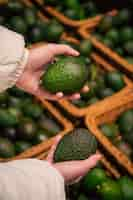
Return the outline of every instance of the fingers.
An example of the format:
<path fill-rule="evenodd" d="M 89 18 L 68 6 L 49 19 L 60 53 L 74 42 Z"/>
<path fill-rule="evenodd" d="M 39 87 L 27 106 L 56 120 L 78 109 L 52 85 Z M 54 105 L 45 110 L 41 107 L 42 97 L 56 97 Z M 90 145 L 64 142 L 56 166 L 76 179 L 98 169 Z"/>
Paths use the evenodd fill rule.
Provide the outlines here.
<path fill-rule="evenodd" d="M 41 101 L 46 100 L 55 101 L 59 100 L 62 96 L 61 94 L 55 95 L 57 94 L 52 94 L 44 89 L 43 88 L 39 88 L 36 93 L 35 95 L 39 98 L 40 98 Z"/>
<path fill-rule="evenodd" d="M 50 151 L 46 159 L 48 162 L 53 163 L 53 161 L 54 153 L 59 142 L 61 138 L 61 135 L 60 135 L 55 138 L 55 142 Z"/>
<path fill-rule="evenodd" d="M 97 162 L 101 159 L 101 155 L 97 154 L 95 155 L 94 155 L 85 160 L 79 161 L 74 161 L 59 163 L 55 164 L 56 169 L 61 173 L 67 183 L 69 183 L 75 180 L 80 177 L 84 176 L 90 169 L 96 166 Z"/>
<path fill-rule="evenodd" d="M 60 55 L 64 55 L 75 56 L 79 56 L 79 52 L 70 47 L 71 46 L 60 44 L 48 44 L 47 48 L 49 48 L 49 52 L 50 50 L 53 54 L 53 56 Z"/>
<path fill-rule="evenodd" d="M 77 93 L 70 95 L 65 95 L 61 92 L 57 92 L 59 93 L 56 93 L 56 97 L 57 96 L 64 99 L 71 100 L 76 100 L 80 99 L 80 95 L 81 94 Z"/>
<path fill-rule="evenodd" d="M 82 93 L 86 93 L 89 92 L 89 88 L 88 85 L 85 85 L 81 90 Z"/>

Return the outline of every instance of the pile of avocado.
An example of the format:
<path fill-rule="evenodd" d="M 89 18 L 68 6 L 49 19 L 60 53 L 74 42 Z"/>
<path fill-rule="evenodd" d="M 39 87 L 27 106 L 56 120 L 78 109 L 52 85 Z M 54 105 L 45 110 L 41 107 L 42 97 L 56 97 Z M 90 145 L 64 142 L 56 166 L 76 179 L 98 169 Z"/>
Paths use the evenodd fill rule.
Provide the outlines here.
<path fill-rule="evenodd" d="M 110 141 L 124 153 L 131 159 L 129 160 L 133 160 L 133 109 L 129 109 L 129 110 L 123 112 L 114 123 L 108 123 L 104 124 L 100 127 L 103 134 L 110 139 Z M 121 138 L 119 137 L 120 135 L 121 137 Z"/>
<path fill-rule="evenodd" d="M 104 16 L 97 29 L 96 28 L 96 32 L 95 36 L 106 45 L 116 52 L 121 56 L 125 58 L 130 64 L 133 64 L 133 36 L 132 17 L 133 17 L 132 12 L 132 8 L 123 8 L 125 9 L 121 9 L 116 16 Z"/>
<path fill-rule="evenodd" d="M 37 11 L 36 7 L 32 6 L 33 7 L 27 7 L 22 3 L 20 1 L 12 0 L 7 3 L 7 4 L 0 7 L 0 25 L 3 25 L 10 29 L 19 33 L 23 35 L 28 45 L 37 42 L 44 41 L 53 42 L 57 42 L 64 31 L 64 27 L 57 21 L 56 20 L 52 20 L 49 22 L 44 20 L 42 21 L 37 15 Z"/>
<path fill-rule="evenodd" d="M 133 181 L 130 177 L 126 176 L 123 176 L 117 180 L 115 180 L 109 176 L 107 174 L 104 168 L 101 167 L 103 166 L 97 166 L 97 167 L 93 169 L 89 172 L 86 175 L 80 182 L 73 185 L 69 187 L 68 191 L 69 195 L 69 200 L 118 200 L 132 200 L 133 198 Z"/>
<path fill-rule="evenodd" d="M 81 20 L 86 19 L 86 18 L 95 16 L 99 13 L 99 9 L 96 4 L 95 1 L 89 0 L 90 1 L 73 0 L 62 0 L 64 1 L 56 0 L 44 0 L 44 4 L 46 5 L 53 6 L 60 12 L 71 19 L 76 20 Z"/>
<path fill-rule="evenodd" d="M 44 110 L 44 109 L 39 103 L 35 101 L 33 97 L 14 87 L 7 92 L 1 93 L 0 96 L 0 157 L 3 158 L 8 158 L 16 155 L 20 153 L 34 145 L 38 144 L 50 137 L 56 135 L 61 129 L 60 125 L 53 119 L 48 111 Z"/>

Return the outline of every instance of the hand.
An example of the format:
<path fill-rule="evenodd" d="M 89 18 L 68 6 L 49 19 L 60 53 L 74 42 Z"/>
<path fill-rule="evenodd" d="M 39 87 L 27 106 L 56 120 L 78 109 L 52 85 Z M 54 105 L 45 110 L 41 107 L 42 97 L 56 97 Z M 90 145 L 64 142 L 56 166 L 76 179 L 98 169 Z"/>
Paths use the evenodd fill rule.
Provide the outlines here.
<path fill-rule="evenodd" d="M 39 47 L 35 47 L 35 48 L 28 50 L 30 51 L 28 61 L 24 71 L 20 78 L 17 82 L 16 84 L 19 88 L 36 96 L 40 96 L 46 98 L 44 99 L 53 100 L 58 100 L 58 99 L 63 97 L 64 98 L 62 91 L 61 91 L 56 94 L 52 94 L 40 87 L 40 80 L 41 76 L 44 72 L 45 67 L 54 60 L 55 56 L 63 54 L 65 55 L 72 56 L 79 56 L 79 52 L 66 45 L 51 44 L 45 45 L 47 44 L 44 44 Z M 65 97 L 69 99 L 79 99 L 81 94 L 77 93 L 70 96 Z M 82 90 L 83 92 L 87 92 L 88 90 L 87 86 L 85 86 Z"/>
<path fill-rule="evenodd" d="M 76 180 L 81 178 L 82 177 L 90 170 L 96 166 L 97 162 L 101 159 L 101 155 L 100 154 L 96 154 L 89 157 L 88 159 L 79 161 L 69 161 L 57 163 L 53 163 L 53 159 L 55 150 L 59 141 L 61 138 L 61 136 L 59 136 L 54 140 L 56 140 L 55 143 L 51 149 L 51 150 L 48 155 L 47 160 L 49 162 L 58 170 L 60 174 L 64 177 L 65 183 L 70 183 Z"/>

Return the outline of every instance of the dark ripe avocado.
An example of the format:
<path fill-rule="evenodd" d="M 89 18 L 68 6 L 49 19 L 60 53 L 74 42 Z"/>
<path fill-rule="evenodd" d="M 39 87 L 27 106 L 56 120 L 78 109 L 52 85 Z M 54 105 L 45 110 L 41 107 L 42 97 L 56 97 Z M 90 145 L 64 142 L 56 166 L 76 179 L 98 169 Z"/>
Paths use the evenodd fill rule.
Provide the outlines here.
<path fill-rule="evenodd" d="M 119 34 L 118 30 L 117 30 L 113 28 L 114 29 L 110 29 L 106 34 L 106 38 L 107 38 L 113 42 L 115 44 L 117 44 L 119 41 Z"/>
<path fill-rule="evenodd" d="M 0 127 L 6 127 L 13 126 L 17 124 L 18 124 L 18 118 L 14 115 L 16 114 L 11 113 L 8 109 L 0 109 Z"/>
<path fill-rule="evenodd" d="M 27 31 L 27 24 L 26 24 L 24 19 L 22 17 L 18 16 L 13 16 L 13 18 L 12 16 L 10 20 L 9 18 L 9 23 L 12 29 L 17 32 L 21 34 L 25 34 Z"/>
<path fill-rule="evenodd" d="M 78 128 L 72 131 L 68 134 L 63 137 L 57 146 L 54 156 L 54 161 L 57 162 L 67 161 L 74 160 L 82 160 L 86 159 L 94 153 L 96 152 L 97 147 L 97 143 L 96 139 L 87 129 L 83 128 Z"/>
<path fill-rule="evenodd" d="M 106 88 L 102 90 L 99 90 L 98 95 L 99 98 L 103 99 L 107 97 L 111 96 L 115 93 L 114 92 L 111 88 Z"/>
<path fill-rule="evenodd" d="M 131 158 L 132 153 L 132 149 L 130 145 L 129 144 L 122 140 L 120 141 L 119 141 L 115 144 L 118 149 L 120 150 L 130 158 Z"/>
<path fill-rule="evenodd" d="M 0 106 L 2 104 L 6 104 L 8 100 L 8 93 L 6 92 L 2 92 L 4 93 L 0 93 Z"/>
<path fill-rule="evenodd" d="M 89 105 L 91 105 L 96 103 L 100 100 L 96 97 L 92 97 L 87 103 Z"/>
<path fill-rule="evenodd" d="M 27 24 L 27 25 L 32 26 L 36 23 L 37 19 L 37 14 L 35 9 L 33 8 L 28 8 L 28 7 L 24 9 L 24 18 Z"/>
<path fill-rule="evenodd" d="M 27 95 L 27 93 L 22 90 L 21 90 L 16 87 L 13 87 L 9 89 L 9 93 L 13 96 L 18 97 L 26 97 Z"/>
<path fill-rule="evenodd" d="M 105 15 L 105 18 L 104 16 L 99 25 L 99 29 L 97 29 L 101 32 L 105 32 L 109 30 L 111 29 L 109 28 L 112 28 L 113 23 L 112 25 L 113 21 L 113 17 L 109 15 Z"/>
<path fill-rule="evenodd" d="M 78 100 L 72 100 L 71 102 L 75 105 L 81 108 L 86 106 L 87 104 L 84 100 L 80 99 L 76 99 Z"/>
<path fill-rule="evenodd" d="M 44 115 L 43 115 L 39 121 L 39 124 L 42 129 L 46 130 L 47 135 L 51 136 L 56 135 L 59 131 L 60 133 L 61 129 L 57 122 L 55 121 L 51 118 Z"/>
<path fill-rule="evenodd" d="M 84 194 L 80 194 L 77 200 L 88 200 L 88 199 Z"/>
<path fill-rule="evenodd" d="M 131 15 L 131 13 L 129 9 L 125 8 L 121 10 L 120 10 L 117 15 L 113 17 L 113 25 L 117 25 L 116 26 L 120 25 L 124 25 L 128 23 L 130 19 Z"/>
<path fill-rule="evenodd" d="M 29 33 L 29 38 L 31 42 L 39 42 L 43 40 L 44 40 L 44 38 L 43 29 L 38 25 L 34 25 L 31 29 Z"/>
<path fill-rule="evenodd" d="M 35 103 L 33 103 L 29 101 L 30 102 L 25 102 L 22 107 L 23 112 L 25 116 L 36 119 L 40 117 L 41 117 L 41 116 L 43 112 L 43 108 L 41 108 L 41 106 L 39 104 Z"/>
<path fill-rule="evenodd" d="M 25 140 L 31 140 L 36 136 L 37 128 L 35 122 L 34 123 L 31 119 L 27 118 L 23 118 L 25 119 L 22 119 L 21 124 L 20 123 L 17 129 L 17 138 L 19 138 Z"/>
<path fill-rule="evenodd" d="M 8 1 L 8 2 L 6 6 L 7 11 L 10 13 L 14 14 L 18 14 L 23 13 L 24 9 L 24 4 L 20 2 L 15 0 L 16 1 L 12 0 L 14 1 Z"/>
<path fill-rule="evenodd" d="M 6 137 L 11 140 L 13 141 L 16 140 L 17 136 L 17 133 L 15 128 L 14 127 L 10 127 L 8 128 L 4 128 L 4 135 L 3 133 L 4 137 Z"/>
<path fill-rule="evenodd" d="M 84 86 L 85 82 L 87 79 L 87 75 L 88 75 L 86 66 L 83 60 L 79 58 L 69 57 L 65 58 L 61 58 L 55 63 L 50 65 L 45 73 L 42 78 L 42 83 L 43 87 L 53 93 L 59 92 L 61 91 L 67 94 L 73 93 L 78 91 Z"/>
<path fill-rule="evenodd" d="M 120 132 L 122 135 L 129 134 L 133 129 L 133 110 L 129 110 L 124 112 L 119 116 L 118 121 L 118 123 L 120 131 Z"/>
<path fill-rule="evenodd" d="M 125 176 L 123 178 L 122 176 L 119 180 L 119 184 L 122 192 L 123 198 L 125 200 L 132 200 L 133 198 L 133 182 L 132 178 Z"/>
<path fill-rule="evenodd" d="M 125 84 L 123 75 L 119 72 L 114 71 L 106 73 L 105 78 L 105 82 L 106 80 L 107 85 L 115 91 L 118 91 L 122 89 L 123 87 L 124 89 Z"/>
<path fill-rule="evenodd" d="M 123 27 L 120 31 L 120 42 L 122 43 L 133 39 L 133 31 L 131 27 Z"/>
<path fill-rule="evenodd" d="M 82 40 L 80 43 L 79 48 L 79 52 L 80 50 L 81 55 L 85 56 L 89 56 L 92 51 L 92 47 L 93 48 L 91 41 L 90 43 L 90 40 L 89 40 L 85 39 L 87 40 Z"/>
<path fill-rule="evenodd" d="M 20 108 L 21 108 L 22 103 L 21 98 L 16 97 L 12 96 L 10 96 L 8 100 L 8 105 L 9 107 L 13 107 L 14 109 L 14 107 L 19 109 Z"/>
<path fill-rule="evenodd" d="M 17 141 L 15 144 L 15 150 L 17 154 L 21 153 L 25 151 L 31 147 L 32 146 L 31 143 L 30 143 L 26 141 Z"/>
<path fill-rule="evenodd" d="M 48 133 L 49 135 L 48 131 L 41 129 L 39 131 L 38 130 L 34 139 L 34 143 L 37 144 L 38 144 L 48 139 Z"/>
<path fill-rule="evenodd" d="M 15 152 L 14 145 L 6 138 L 4 138 L 0 137 L 0 157 L 3 158 L 9 158 L 15 156 Z"/>
<path fill-rule="evenodd" d="M 123 135 L 123 139 L 129 144 L 130 144 L 132 148 L 133 146 L 133 129 L 127 134 Z"/>
<path fill-rule="evenodd" d="M 102 39 L 102 42 L 108 47 L 112 49 L 114 48 L 114 42 L 108 38 L 106 37 Z"/>
<path fill-rule="evenodd" d="M 112 140 L 113 140 L 117 137 L 119 133 L 118 126 L 115 124 L 113 123 L 107 124 L 108 123 L 104 124 L 101 126 L 101 130 L 105 136 Z"/>
<path fill-rule="evenodd" d="M 124 49 L 120 47 L 116 47 L 118 48 L 115 48 L 115 50 L 120 56 L 124 56 Z"/>
<path fill-rule="evenodd" d="M 129 56 L 133 56 L 133 38 L 132 40 L 125 43 L 124 48 L 126 52 L 127 52 Z"/>
<path fill-rule="evenodd" d="M 54 21 L 49 22 L 47 26 L 47 27 L 43 33 L 44 35 L 44 37 L 47 41 L 52 42 L 57 42 L 60 38 L 63 32 L 64 32 L 64 28 L 58 21 L 52 20 Z"/>

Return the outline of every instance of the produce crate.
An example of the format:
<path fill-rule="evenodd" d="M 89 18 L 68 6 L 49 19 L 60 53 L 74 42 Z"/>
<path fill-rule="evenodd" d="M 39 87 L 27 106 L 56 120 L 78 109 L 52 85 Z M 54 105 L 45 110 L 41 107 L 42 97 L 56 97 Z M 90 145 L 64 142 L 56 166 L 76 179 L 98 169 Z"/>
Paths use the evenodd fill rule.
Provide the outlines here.
<path fill-rule="evenodd" d="M 97 113 L 95 110 L 95 114 L 93 111 L 93 117 L 91 112 L 89 113 L 88 111 L 88 114 L 85 120 L 86 125 L 88 128 L 95 136 L 99 142 L 110 155 L 117 160 L 118 164 L 122 166 L 123 168 L 127 170 L 127 172 L 131 175 L 133 175 L 133 164 L 131 160 L 121 151 L 102 133 L 99 127 L 105 123 L 114 122 L 119 116 L 122 112 L 126 111 L 131 108 L 133 108 L 133 87 L 131 90 L 131 88 L 123 95 L 119 96 L 119 99 L 115 98 L 111 100 L 107 101 L 99 106 L 101 110 L 101 111 Z"/>
<path fill-rule="evenodd" d="M 42 0 L 33 0 L 33 2 L 35 2 L 46 12 L 50 15 L 54 17 L 58 20 L 65 25 L 69 26 L 70 27 L 76 28 L 84 25 L 87 24 L 91 27 L 93 28 L 93 27 L 97 25 L 102 18 L 103 16 L 103 14 L 100 14 L 94 17 L 91 17 L 87 19 L 81 20 L 75 20 L 71 19 L 53 7 L 51 6 L 46 6 L 44 5 L 44 1 Z M 115 10 L 112 11 L 107 13 L 110 14 L 111 14 L 111 15 L 115 13 L 117 11 Z"/>
<path fill-rule="evenodd" d="M 93 33 L 94 31 L 94 29 L 90 31 L 90 27 L 89 25 L 85 25 L 81 27 L 78 31 L 79 34 L 85 39 L 89 39 L 95 47 L 97 49 L 105 56 L 115 63 L 117 67 L 119 64 L 119 68 L 123 70 L 123 71 L 128 74 L 127 75 L 133 79 L 133 64 L 128 63 L 128 61 L 121 56 L 110 48 L 95 37 Z M 96 28 L 98 27 L 98 23 L 95 27 Z"/>
<path fill-rule="evenodd" d="M 59 105 L 62 107 L 71 114 L 76 117 L 81 117 L 85 115 L 89 110 L 97 109 L 97 107 L 99 104 L 99 102 L 95 103 L 96 104 L 91 105 L 81 108 L 78 107 L 71 103 L 72 102 L 64 99 L 62 99 L 58 101 Z M 94 61 L 94 63 L 98 64 L 102 70 L 103 69 L 105 71 L 112 71 L 117 70 L 116 68 L 109 63 L 103 58 L 98 54 L 94 52 L 94 53 L 91 54 L 91 57 Z M 119 98 L 119 94 L 123 93 L 128 87 L 132 87 L 132 81 L 130 80 L 125 76 L 124 79 L 126 84 L 125 88 L 115 94 L 111 97 L 108 97 L 102 100 L 99 101 L 102 102 L 103 102 L 107 100 L 116 96 Z M 73 37 L 69 36 L 66 34 L 64 34 L 63 37 L 63 39 L 70 42 L 75 44 L 79 44 L 80 42 L 80 41 Z"/>

